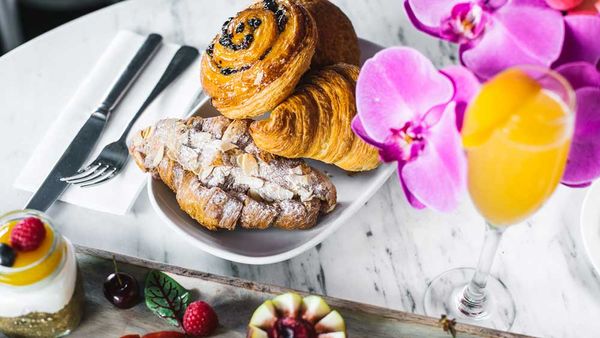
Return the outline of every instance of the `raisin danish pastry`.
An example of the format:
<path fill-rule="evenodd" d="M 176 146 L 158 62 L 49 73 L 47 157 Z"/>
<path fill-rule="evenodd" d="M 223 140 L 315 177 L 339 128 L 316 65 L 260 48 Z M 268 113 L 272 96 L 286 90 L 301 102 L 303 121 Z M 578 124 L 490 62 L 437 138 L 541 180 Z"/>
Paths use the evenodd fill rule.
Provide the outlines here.
<path fill-rule="evenodd" d="M 257 146 L 264 151 L 288 158 L 310 158 L 333 164 L 347 171 L 367 171 L 375 168 L 380 164 L 378 151 L 355 135 L 351 129 L 351 121 L 356 114 L 355 87 L 359 71 L 357 66 L 340 63 L 335 65 L 325 67 L 318 71 L 307 75 L 293 94 L 273 110 L 268 119 L 251 122 L 250 133 Z"/>
<path fill-rule="evenodd" d="M 195 117 L 188 120 L 168 119 L 159 121 L 155 126 L 142 130 L 136 134 L 130 147 L 130 152 L 140 168 L 161 180 L 176 193 L 176 199 L 182 210 L 208 229 L 213 230 L 223 229 L 232 230 L 239 226 L 250 229 L 265 229 L 272 226 L 285 229 L 306 229 L 315 226 L 319 214 L 331 212 L 336 204 L 336 190 L 329 178 L 317 170 L 310 167 L 303 160 L 287 159 L 266 153 L 257 148 L 248 133 L 249 120 L 232 120 L 221 116 L 212 118 Z"/>
<path fill-rule="evenodd" d="M 238 119 L 259 116 L 269 111 L 291 94 L 304 73 L 309 69 L 317 43 L 317 28 L 314 19 L 304 7 L 291 0 L 264 0 L 253 4 L 225 22 L 220 33 L 215 38 L 202 57 L 202 64 L 201 76 L 203 89 L 212 99 L 213 106 L 226 117 Z"/>

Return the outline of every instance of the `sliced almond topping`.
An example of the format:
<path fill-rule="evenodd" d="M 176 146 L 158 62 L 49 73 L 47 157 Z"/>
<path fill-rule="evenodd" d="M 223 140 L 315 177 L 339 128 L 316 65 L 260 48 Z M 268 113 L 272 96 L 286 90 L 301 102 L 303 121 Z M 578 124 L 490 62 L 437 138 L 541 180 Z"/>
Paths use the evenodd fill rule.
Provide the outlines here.
<path fill-rule="evenodd" d="M 298 177 L 298 182 L 303 185 L 309 185 L 310 182 L 309 175 L 301 175 L 296 177 Z"/>
<path fill-rule="evenodd" d="M 267 200 L 274 201 L 279 201 L 292 199 L 294 196 L 293 192 L 278 185 L 273 183 L 267 182 L 261 190 L 261 196 Z"/>
<path fill-rule="evenodd" d="M 174 160 L 178 158 L 177 153 L 174 151 L 168 148 L 166 150 L 166 154 L 168 158 Z"/>
<path fill-rule="evenodd" d="M 153 134 L 155 127 L 153 126 L 147 128 L 142 130 L 140 133 L 142 138 L 147 138 Z"/>
<path fill-rule="evenodd" d="M 290 169 L 291 173 L 297 175 L 303 175 L 302 167 L 301 166 L 297 166 L 295 167 Z"/>
<path fill-rule="evenodd" d="M 161 145 L 158 148 L 153 159 L 152 158 L 151 168 L 154 168 L 158 166 L 162 160 L 164 156 L 165 151 L 165 147 Z"/>
<path fill-rule="evenodd" d="M 238 157 L 238 163 L 242 170 L 243 170 L 244 174 L 251 176 L 257 176 L 258 174 L 258 163 L 253 155 L 246 153 L 245 153 Z"/>
<path fill-rule="evenodd" d="M 221 140 L 227 142 L 236 143 L 240 138 L 246 131 L 248 126 L 247 122 L 240 120 L 234 120 L 226 129 L 223 134 Z"/>
<path fill-rule="evenodd" d="M 201 174 L 200 172 L 199 178 L 203 181 L 211 175 L 214 169 L 214 166 L 203 167 Z"/>
<path fill-rule="evenodd" d="M 230 142 L 226 141 L 220 143 L 220 147 L 221 151 L 226 152 L 233 149 L 237 148 L 238 147 L 234 144 Z"/>
<path fill-rule="evenodd" d="M 262 187 L 265 183 L 262 179 L 254 177 L 244 176 L 245 175 L 240 175 L 235 177 L 235 181 L 237 184 L 249 186 L 247 187 L 254 189 L 258 189 Z"/>
<path fill-rule="evenodd" d="M 249 189 L 247 194 L 248 194 L 249 197 L 257 201 L 263 201 L 263 200 L 258 191 L 254 189 Z"/>

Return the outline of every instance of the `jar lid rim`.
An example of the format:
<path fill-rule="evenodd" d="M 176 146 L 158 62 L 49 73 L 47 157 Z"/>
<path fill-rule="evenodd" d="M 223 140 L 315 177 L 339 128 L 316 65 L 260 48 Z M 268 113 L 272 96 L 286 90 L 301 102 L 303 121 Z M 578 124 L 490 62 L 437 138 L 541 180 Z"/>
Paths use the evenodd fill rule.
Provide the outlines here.
<path fill-rule="evenodd" d="M 0 216 L 0 228 L 10 222 L 13 221 L 30 217 L 36 217 L 42 220 L 51 230 L 53 234 L 53 244 L 45 255 L 36 261 L 25 266 L 17 268 L 0 266 L 0 274 L 10 274 L 19 273 L 27 270 L 39 265 L 51 256 L 53 252 L 57 249 L 61 236 L 53 225 L 51 219 L 43 212 L 31 209 L 24 209 L 20 210 L 14 210 L 6 213 Z"/>

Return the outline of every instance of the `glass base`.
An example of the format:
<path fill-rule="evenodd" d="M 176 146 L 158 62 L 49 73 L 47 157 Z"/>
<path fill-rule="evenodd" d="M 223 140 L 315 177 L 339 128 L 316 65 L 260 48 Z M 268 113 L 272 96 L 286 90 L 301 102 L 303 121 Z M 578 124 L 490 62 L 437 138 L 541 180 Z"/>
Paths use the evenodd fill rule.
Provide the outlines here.
<path fill-rule="evenodd" d="M 439 318 L 444 314 L 451 318 L 455 318 L 458 323 L 464 323 L 507 331 L 512 327 L 515 319 L 516 310 L 512 296 L 509 291 L 503 283 L 495 277 L 489 276 L 485 289 L 487 298 L 485 304 L 480 308 L 473 311 L 467 311 L 464 306 L 459 306 L 464 290 L 471 280 L 475 270 L 471 268 L 457 268 L 441 274 L 433 280 L 426 291 L 424 301 L 424 309 L 427 316 Z"/>

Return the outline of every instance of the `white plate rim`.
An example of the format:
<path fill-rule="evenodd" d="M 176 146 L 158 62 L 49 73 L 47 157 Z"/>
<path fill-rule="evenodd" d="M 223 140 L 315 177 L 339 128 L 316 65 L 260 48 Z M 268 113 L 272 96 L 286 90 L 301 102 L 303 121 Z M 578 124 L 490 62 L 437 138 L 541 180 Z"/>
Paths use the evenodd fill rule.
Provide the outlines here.
<path fill-rule="evenodd" d="M 154 180 L 150 174 L 147 183 L 148 188 L 147 190 L 151 205 L 162 221 L 197 247 L 206 252 L 214 256 L 219 257 L 234 262 L 253 265 L 263 265 L 276 263 L 288 260 L 301 254 L 319 244 L 341 227 L 342 224 L 363 207 L 366 202 L 373 196 L 396 170 L 396 166 L 392 163 L 388 164 L 384 164 L 379 168 L 385 172 L 378 176 L 376 181 L 369 186 L 368 190 L 357 199 L 355 203 L 356 207 L 349 210 L 333 220 L 328 227 L 303 244 L 293 249 L 278 254 L 259 257 L 250 256 L 234 253 L 202 243 L 194 238 L 176 224 L 164 213 L 155 196 L 153 186 Z"/>
<path fill-rule="evenodd" d="M 597 181 L 588 189 L 582 205 L 580 217 L 580 228 L 584 248 L 589 260 L 596 271 L 596 273 L 600 273 L 600 242 L 593 243 L 593 238 L 599 237 L 598 233 L 600 224 L 593 222 L 596 221 L 600 221 L 600 217 L 597 217 L 598 211 L 594 211 L 594 208 L 598 209 L 599 204 L 594 202 L 600 202 L 600 181 Z"/>
<path fill-rule="evenodd" d="M 397 166 L 393 163 L 383 163 L 377 170 L 383 171 L 354 202 L 352 207 L 345 212 L 333 219 L 328 226 L 306 242 L 292 249 L 277 254 L 257 257 L 230 252 L 224 249 L 218 248 L 202 242 L 197 239 L 173 222 L 166 212 L 164 212 L 158 201 L 154 192 L 154 184 L 157 184 L 149 174 L 147 182 L 147 191 L 152 208 L 158 214 L 160 219 L 176 232 L 180 234 L 188 240 L 191 244 L 212 255 L 234 262 L 253 265 L 263 265 L 276 263 L 285 261 L 299 255 L 321 243 L 328 237 L 336 231 L 352 216 L 361 209 L 364 205 L 383 185 L 396 170 Z M 361 49 L 364 53 L 363 46 L 373 54 L 385 48 L 370 41 L 359 38 Z M 208 96 L 198 100 L 195 107 L 191 111 L 195 112 L 208 101 Z"/>

